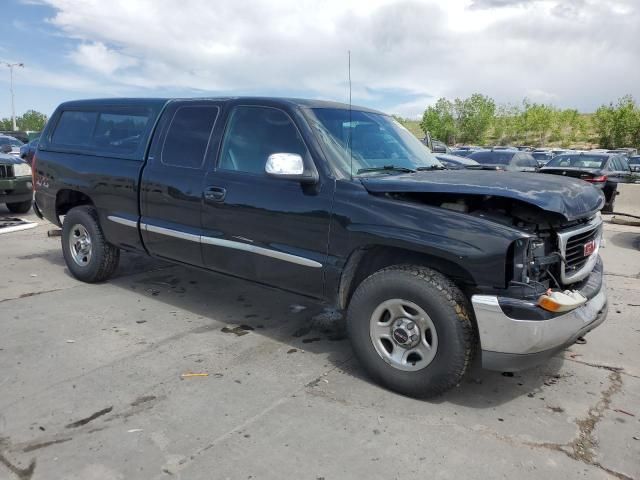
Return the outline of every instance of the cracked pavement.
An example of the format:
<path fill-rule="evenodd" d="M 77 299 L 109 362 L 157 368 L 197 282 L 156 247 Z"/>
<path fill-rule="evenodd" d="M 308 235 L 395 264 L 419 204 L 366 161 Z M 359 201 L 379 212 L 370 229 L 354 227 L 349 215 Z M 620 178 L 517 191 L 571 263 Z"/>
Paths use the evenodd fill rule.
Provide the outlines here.
<path fill-rule="evenodd" d="M 606 224 L 607 247 L 603 250 L 611 310 L 606 323 L 587 336 L 587 344 L 573 346 L 542 367 L 509 376 L 474 368 L 457 389 L 433 401 L 419 401 L 390 393 L 369 382 L 353 358 L 337 315 L 307 300 L 224 277 L 124 253 L 115 279 L 100 285 L 85 285 L 71 278 L 64 266 L 59 237 L 47 238 L 47 222 L 34 229 L 0 236 L 0 480 L 218 479 L 477 478 L 640 478 L 640 228 Z"/>

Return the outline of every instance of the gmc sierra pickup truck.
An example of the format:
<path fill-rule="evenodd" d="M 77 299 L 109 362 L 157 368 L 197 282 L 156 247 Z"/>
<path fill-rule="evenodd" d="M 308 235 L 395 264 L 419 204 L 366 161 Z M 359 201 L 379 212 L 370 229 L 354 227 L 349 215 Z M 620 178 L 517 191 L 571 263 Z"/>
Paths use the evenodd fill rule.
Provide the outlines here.
<path fill-rule="evenodd" d="M 120 250 L 132 251 L 241 278 L 304 295 L 346 311 L 347 330 L 356 355 L 369 375 L 386 387 L 408 395 L 429 397 L 458 385 L 478 351 L 484 368 L 515 372 L 546 360 L 604 321 L 608 309 L 599 250 L 603 230 L 599 211 L 605 202 L 600 191 L 582 180 L 531 173 L 445 170 L 426 147 L 391 117 L 373 110 L 324 101 L 268 98 L 214 98 L 210 99 L 117 99 L 74 101 L 59 105 L 43 133 L 33 163 L 36 212 L 62 228 L 62 251 L 70 272 L 82 282 L 104 282 L 117 268 Z"/>

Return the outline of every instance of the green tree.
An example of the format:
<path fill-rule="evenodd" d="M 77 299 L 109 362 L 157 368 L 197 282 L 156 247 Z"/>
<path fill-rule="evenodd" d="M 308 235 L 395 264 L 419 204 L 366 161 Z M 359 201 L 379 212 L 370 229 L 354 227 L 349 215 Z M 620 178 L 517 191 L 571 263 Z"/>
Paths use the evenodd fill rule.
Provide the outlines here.
<path fill-rule="evenodd" d="M 427 131 L 431 133 L 432 137 L 448 143 L 452 143 L 456 141 L 457 132 L 454 114 L 454 108 L 452 102 L 444 98 L 439 98 L 435 105 L 428 107 L 423 114 L 423 118 L 420 125 L 425 134 Z"/>
<path fill-rule="evenodd" d="M 455 98 L 454 105 L 457 129 L 459 134 L 459 140 L 466 143 L 479 143 L 483 141 L 489 129 L 493 123 L 496 107 L 495 102 L 489 97 L 476 93 L 463 100 Z"/>
<path fill-rule="evenodd" d="M 548 105 L 531 103 L 526 99 L 523 102 L 522 120 L 526 134 L 525 141 L 530 142 L 529 134 L 531 134 L 534 142 L 544 146 L 553 126 L 556 109 Z"/>
<path fill-rule="evenodd" d="M 18 130 L 27 131 L 41 131 L 44 127 L 47 121 L 47 116 L 40 112 L 33 110 L 28 110 L 21 116 L 16 116 L 16 123 Z M 12 118 L 4 118 L 0 120 L 0 130 L 6 130 L 10 131 L 13 130 Z"/>
<path fill-rule="evenodd" d="M 599 138 L 600 145 L 606 148 L 616 148 L 628 146 L 640 146 L 640 110 L 631 96 L 627 95 L 619 99 L 616 105 L 612 103 L 599 107 L 593 116 L 593 124 Z"/>
<path fill-rule="evenodd" d="M 33 110 L 28 110 L 21 116 L 16 118 L 16 122 L 19 129 L 25 131 L 41 131 L 44 127 L 47 121 L 47 116 L 40 112 Z"/>
<path fill-rule="evenodd" d="M 495 143 L 503 145 L 509 144 L 518 140 L 521 132 L 519 119 L 521 114 L 521 109 L 516 105 L 509 105 L 501 105 L 497 106 L 493 120 L 491 136 Z"/>

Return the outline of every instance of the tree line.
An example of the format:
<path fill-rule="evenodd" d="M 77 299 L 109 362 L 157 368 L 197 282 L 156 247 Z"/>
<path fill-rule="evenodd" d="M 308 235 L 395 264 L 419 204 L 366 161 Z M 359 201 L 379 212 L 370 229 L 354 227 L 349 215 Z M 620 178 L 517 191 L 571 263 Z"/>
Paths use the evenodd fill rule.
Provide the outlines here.
<path fill-rule="evenodd" d="M 44 127 L 47 121 L 47 116 L 40 112 L 33 110 L 28 110 L 22 115 L 16 117 L 16 124 L 19 131 L 41 131 Z M 2 118 L 0 121 L 0 130 L 9 131 L 13 129 L 12 118 Z"/>
<path fill-rule="evenodd" d="M 467 98 L 450 100 L 445 98 L 438 99 L 436 103 L 425 110 L 420 126 L 424 132 L 429 131 L 433 137 L 451 144 L 459 143 L 470 144 L 522 144 L 538 146 L 553 144 L 564 146 L 598 144 L 601 148 L 640 147 L 640 107 L 631 96 L 627 95 L 619 99 L 616 104 L 601 105 L 594 114 L 582 114 L 575 109 L 561 109 L 549 104 L 536 103 L 525 99 L 519 104 L 499 105 L 490 97 L 477 93 Z"/>

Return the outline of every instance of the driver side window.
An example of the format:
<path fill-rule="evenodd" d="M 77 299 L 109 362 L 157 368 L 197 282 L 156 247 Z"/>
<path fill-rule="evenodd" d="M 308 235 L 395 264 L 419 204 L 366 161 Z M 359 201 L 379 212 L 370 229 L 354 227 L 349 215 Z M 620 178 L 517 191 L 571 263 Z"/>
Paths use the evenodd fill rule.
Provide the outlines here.
<path fill-rule="evenodd" d="M 254 106 L 239 106 L 234 109 L 229 118 L 222 146 L 219 164 L 219 168 L 257 174 L 264 174 L 266 161 L 270 155 L 276 153 L 292 153 L 297 154 L 304 158 L 308 158 L 309 154 L 300 134 L 289 116 L 281 110 L 275 108 Z"/>

